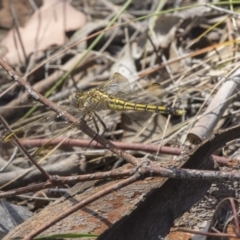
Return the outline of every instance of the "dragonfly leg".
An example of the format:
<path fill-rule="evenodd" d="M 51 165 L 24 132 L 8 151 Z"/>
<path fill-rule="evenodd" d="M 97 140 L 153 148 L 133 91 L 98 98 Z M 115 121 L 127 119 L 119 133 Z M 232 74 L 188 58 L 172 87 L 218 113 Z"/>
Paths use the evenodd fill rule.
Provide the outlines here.
<path fill-rule="evenodd" d="M 98 125 L 94 114 L 91 114 L 92 119 L 95 127 L 96 129 L 97 134 L 99 134 L 99 130 L 100 132 Z"/>
<path fill-rule="evenodd" d="M 99 115 L 95 112 L 93 113 L 94 115 L 99 121 L 102 125 L 104 129 L 102 134 L 101 134 L 102 136 L 105 132 L 107 128 L 105 124 Z"/>
<path fill-rule="evenodd" d="M 87 113 L 89 114 L 93 121 L 94 125 L 96 129 L 96 135 L 93 137 L 85 150 L 87 150 L 91 144 L 95 139 L 99 133 L 99 128 L 97 124 L 96 117 L 95 119 L 95 114 L 92 112 Z"/>
<path fill-rule="evenodd" d="M 89 113 L 92 118 L 94 124 L 97 131 L 96 135 L 93 137 L 89 144 L 87 148 L 88 148 L 95 139 L 99 133 L 99 128 L 97 124 L 96 117 L 97 119 L 102 125 L 104 129 L 101 135 L 103 135 L 105 132 L 107 128 L 105 124 L 101 118 L 96 112 L 91 112 L 93 113 Z"/>

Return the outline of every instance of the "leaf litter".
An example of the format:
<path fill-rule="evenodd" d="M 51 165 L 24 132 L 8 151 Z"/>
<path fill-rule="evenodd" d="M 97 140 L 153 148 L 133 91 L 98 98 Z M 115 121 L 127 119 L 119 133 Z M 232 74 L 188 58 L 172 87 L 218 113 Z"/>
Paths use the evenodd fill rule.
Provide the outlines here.
<path fill-rule="evenodd" d="M 236 30 L 239 26 L 239 19 L 206 6 L 194 6 L 176 11 L 168 4 L 163 8 L 172 12 L 159 14 L 154 22 L 154 16 L 149 16 L 143 19 L 114 27 L 107 32 L 92 51 L 90 55 L 69 75 L 68 79 L 53 91 L 50 98 L 57 99 L 63 107 L 68 106 L 68 97 L 71 92 L 77 91 L 76 86 L 80 86 L 81 90 L 87 90 L 109 79 L 114 72 L 120 72 L 132 82 L 138 85 L 149 85 L 155 82 L 160 83 L 165 90 L 164 94 L 158 100 L 160 105 L 173 106 L 185 109 L 187 113 L 182 117 L 159 115 L 152 116 L 147 114 L 138 114 L 130 117 L 118 112 L 105 111 L 101 117 L 108 129 L 103 135 L 107 138 L 114 141 L 133 142 L 190 149 L 218 131 L 237 124 L 239 119 L 238 102 L 238 56 L 238 34 Z M 42 93 L 46 92 L 56 80 L 62 77 L 66 71 L 71 68 L 67 63 L 75 57 L 85 52 L 93 40 L 88 37 L 106 27 L 109 16 L 114 13 L 112 8 L 108 5 L 101 3 L 95 5 L 91 2 L 84 4 L 79 1 L 75 1 L 74 7 L 69 4 L 44 1 L 42 6 L 30 17 L 24 27 L 20 31 L 28 62 L 23 61 L 20 45 L 14 42 L 14 29 L 10 29 L 6 38 L 1 41 L 1 45 L 8 50 L 4 57 L 10 65 L 16 64 L 19 73 L 23 75 L 39 65 L 45 58 L 50 60 L 29 76 L 28 80 L 34 85 L 43 83 Z M 29 108 L 21 108 L 31 102 L 19 87 L 15 87 L 2 97 L 4 110 L 0 110 L 14 129 L 24 126 L 28 122 L 35 121 L 36 116 L 42 117 L 47 114 L 49 119 L 47 123 L 41 122 L 43 128 L 31 129 L 24 138 L 29 139 L 49 138 L 57 134 L 61 137 L 62 126 L 66 123 L 53 113 L 41 106 L 26 120 L 21 119 Z M 95 169 L 110 170 L 120 159 L 107 151 L 86 147 L 72 146 L 66 147 L 60 146 L 49 158 L 45 164 L 51 165 L 61 156 L 79 154 L 79 161 L 85 161 L 85 174 Z M 144 9 L 134 9 L 134 4 L 123 13 L 117 24 L 121 24 L 128 19 L 144 16 Z M 47 32 L 43 25 L 48 16 L 52 14 L 54 6 L 59 14 L 62 8 L 61 4 L 66 7 L 66 13 L 70 12 L 71 18 L 62 14 L 58 15 Z M 150 154 L 149 158 L 157 162 L 167 158 L 174 167 L 173 158 L 160 153 L 160 155 Z M 9 159 L 14 150 L 9 144 L 1 153 L 2 159 Z M 1 92 L 12 84 L 6 76 L 1 78 Z M 74 131 L 70 134 L 70 138 L 90 139 L 79 131 Z M 40 23 L 43 27 L 41 31 L 45 31 L 44 44 L 41 40 L 41 34 L 36 35 L 36 31 Z M 218 154 L 230 158 L 234 152 L 230 152 L 225 149 L 220 149 Z M 213 194 L 210 205 L 224 198 Z M 39 145 L 32 146 L 29 141 L 29 152 L 35 152 Z M 144 150 L 132 153 L 142 157 L 146 157 Z M 83 24 L 92 24 L 91 30 L 85 31 Z M 23 155 L 19 150 L 14 159 L 22 159 Z M 179 220 L 183 226 L 188 218 Z M 21 107 L 11 112 L 7 108 Z M 88 124 L 94 128 L 94 123 L 89 119 Z M 7 134 L 5 130 L 1 129 L 1 136 Z M 204 204 L 199 204 L 199 209 L 204 208 Z M 41 51 L 41 55 L 35 55 L 36 51 Z M 194 208 L 192 217 L 198 211 Z M 69 43 L 75 45 L 68 48 Z M 34 58 L 29 61 L 32 53 Z M 238 190 L 234 193 L 239 196 Z M 154 13 L 148 8 L 149 13 Z M 55 54 L 55 58 L 49 59 Z M 118 8 L 121 6 L 111 5 Z M 40 13 L 42 18 L 38 19 Z"/>

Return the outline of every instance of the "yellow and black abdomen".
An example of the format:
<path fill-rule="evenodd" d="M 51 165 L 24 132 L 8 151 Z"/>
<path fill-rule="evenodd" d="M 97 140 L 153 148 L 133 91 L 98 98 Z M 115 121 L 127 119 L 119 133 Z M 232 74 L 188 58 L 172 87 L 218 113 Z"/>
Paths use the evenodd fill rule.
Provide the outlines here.
<path fill-rule="evenodd" d="M 116 98 L 111 98 L 108 102 L 109 109 L 116 111 L 142 111 L 160 113 L 164 114 L 177 115 L 182 115 L 186 112 L 184 110 L 170 107 L 164 106 L 151 105 L 147 104 L 142 104 L 124 101 L 124 100 Z"/>

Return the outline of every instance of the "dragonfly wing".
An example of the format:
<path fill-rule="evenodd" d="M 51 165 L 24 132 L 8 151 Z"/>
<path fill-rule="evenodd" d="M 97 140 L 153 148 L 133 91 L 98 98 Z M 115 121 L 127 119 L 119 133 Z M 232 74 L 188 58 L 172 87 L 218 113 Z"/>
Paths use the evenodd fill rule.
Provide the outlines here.
<path fill-rule="evenodd" d="M 104 83 L 99 86 L 99 90 L 100 90 L 109 94 L 109 95 L 113 95 L 117 97 L 119 97 L 125 94 L 130 92 L 131 90 L 130 85 L 128 79 L 121 74 L 117 72 L 115 73 L 114 73 L 110 80 L 105 83 Z"/>
<path fill-rule="evenodd" d="M 159 99 L 159 97 L 166 93 L 163 88 L 161 84 L 157 83 L 154 83 L 148 86 L 145 86 L 143 87 L 141 93 L 140 91 L 139 95 L 147 96 L 151 97 L 155 99 Z"/>
<path fill-rule="evenodd" d="M 65 121 L 54 112 L 50 111 L 49 111 L 39 114 L 40 115 L 34 117 L 27 120 L 24 120 L 18 123 L 14 124 L 13 129 L 12 127 L 12 132 L 6 135 L 3 139 L 4 142 L 9 142 L 14 141 L 14 136 L 18 137 L 19 139 L 23 139 L 40 138 L 45 138 L 51 136 L 57 132 L 61 129 L 65 128 L 67 124 Z M 63 106 L 65 107 L 61 107 L 66 110 L 70 109 L 69 107 Z"/>
<path fill-rule="evenodd" d="M 161 85 L 157 83 L 151 84 L 152 85 L 147 85 L 143 87 L 139 87 L 135 85 L 134 86 L 129 83 L 128 79 L 121 74 L 117 72 L 115 73 L 114 73 L 110 80 L 105 83 L 104 83 L 99 86 L 99 90 L 100 90 L 109 94 L 117 98 L 120 98 L 127 101 L 135 101 L 140 102 L 146 98 L 146 97 L 151 98 L 156 100 L 158 99 L 159 101 L 159 96 L 163 95 L 164 91 Z"/>
<path fill-rule="evenodd" d="M 34 118 L 31 122 L 26 124 L 26 121 L 20 122 L 19 121 L 18 125 L 23 125 L 23 127 L 17 127 L 17 125 L 16 123 L 11 133 L 7 134 L 3 139 L 4 142 L 9 142 L 14 140 L 14 135 L 19 138 L 25 138 L 28 134 L 29 136 L 29 132 L 33 132 L 38 131 L 45 125 L 46 125 L 50 122 L 51 122 L 54 117 L 55 114 L 51 112 L 46 112 L 48 113 L 43 113 L 40 115 Z"/>
<path fill-rule="evenodd" d="M 140 88 L 138 88 L 136 87 L 135 89 L 128 93 L 123 94 L 122 97 L 124 100 L 131 101 L 138 103 L 142 102 L 143 104 L 146 99 L 146 98 L 154 100 L 159 102 L 159 99 L 165 92 L 163 88 L 160 84 L 156 83 L 153 84 L 144 86 Z"/>
<path fill-rule="evenodd" d="M 33 156 L 35 156 L 39 155 L 45 150 L 48 145 L 56 139 L 64 136 L 64 140 L 59 143 L 58 146 L 59 147 L 64 141 L 65 140 L 66 140 L 74 129 L 76 129 L 76 127 L 72 124 L 70 125 L 69 125 L 62 129 L 61 128 L 59 132 L 58 132 L 51 138 L 39 148 L 34 152 Z"/>

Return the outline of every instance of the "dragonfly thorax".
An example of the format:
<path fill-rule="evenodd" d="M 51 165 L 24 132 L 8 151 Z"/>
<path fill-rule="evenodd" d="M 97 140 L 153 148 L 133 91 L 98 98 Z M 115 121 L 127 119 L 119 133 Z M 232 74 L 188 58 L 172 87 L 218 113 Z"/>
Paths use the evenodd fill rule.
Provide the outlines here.
<path fill-rule="evenodd" d="M 81 109 L 83 109 L 87 111 L 97 111 L 101 110 L 106 109 L 106 102 L 109 98 L 108 95 L 100 91 L 95 89 L 96 90 L 90 90 L 87 92 L 80 91 L 75 93 L 70 96 L 70 104 L 75 107 Z"/>

